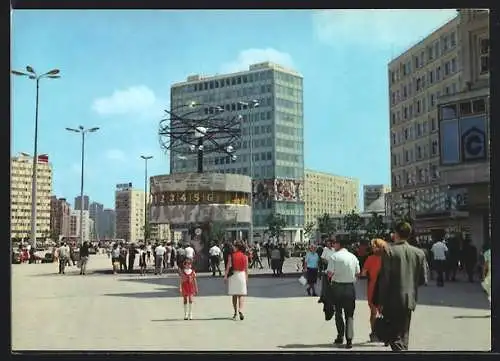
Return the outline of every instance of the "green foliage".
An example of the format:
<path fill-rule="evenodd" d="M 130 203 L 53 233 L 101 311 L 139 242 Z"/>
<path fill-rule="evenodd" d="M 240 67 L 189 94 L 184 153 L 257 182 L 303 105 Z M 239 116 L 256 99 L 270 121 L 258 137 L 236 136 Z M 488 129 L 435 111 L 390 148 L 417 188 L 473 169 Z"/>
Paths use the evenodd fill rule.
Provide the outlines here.
<path fill-rule="evenodd" d="M 306 238 L 310 238 L 313 232 L 314 232 L 315 226 L 314 222 L 308 222 L 304 227 L 303 232 L 304 230 L 304 235 Z"/>
<path fill-rule="evenodd" d="M 366 234 L 367 238 L 371 239 L 376 238 L 380 238 L 385 236 L 387 230 L 387 226 L 384 222 L 383 216 L 378 214 L 375 212 L 373 212 L 371 217 L 366 227 Z"/>
<path fill-rule="evenodd" d="M 268 227 L 268 232 L 271 236 L 277 238 L 278 240 L 280 236 L 283 232 L 283 230 L 286 226 L 286 218 L 280 215 L 272 214 L 268 217 L 267 221 Z"/>
<path fill-rule="evenodd" d="M 345 229 L 349 234 L 350 239 L 355 241 L 358 237 L 359 232 L 362 228 L 364 223 L 362 217 L 357 213 L 353 210 L 351 213 L 347 214 L 344 218 Z"/>
<path fill-rule="evenodd" d="M 209 234 L 209 241 L 213 241 L 216 240 L 220 242 L 221 241 L 225 238 L 226 231 L 227 225 L 221 222 L 212 222 L 210 223 Z"/>
<path fill-rule="evenodd" d="M 321 235 L 321 237 L 327 237 L 335 233 L 336 231 L 336 227 L 333 219 L 326 213 L 317 218 L 318 230 Z"/>

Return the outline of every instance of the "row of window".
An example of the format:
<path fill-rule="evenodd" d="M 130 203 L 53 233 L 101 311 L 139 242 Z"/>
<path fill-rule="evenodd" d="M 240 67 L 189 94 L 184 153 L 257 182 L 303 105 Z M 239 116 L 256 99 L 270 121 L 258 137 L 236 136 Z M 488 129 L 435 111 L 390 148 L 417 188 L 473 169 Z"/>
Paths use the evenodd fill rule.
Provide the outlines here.
<path fill-rule="evenodd" d="M 428 135 L 429 129 L 431 133 L 438 130 L 436 117 L 431 117 L 430 119 L 417 122 L 409 125 L 402 129 L 391 132 L 391 146 L 395 146 L 406 143 L 407 141 L 411 141 L 419 138 Z"/>
<path fill-rule="evenodd" d="M 402 172 L 398 172 L 398 174 L 393 174 L 392 179 L 392 186 L 395 191 L 402 187 L 409 186 L 407 185 L 414 186 L 420 184 L 428 184 L 433 181 L 437 181 L 440 175 L 439 172 L 439 168 L 437 164 L 433 164 L 423 167 L 416 168 L 409 170 L 403 170 Z"/>
<path fill-rule="evenodd" d="M 288 139 L 276 138 L 275 143 L 277 148 L 285 148 L 297 150 L 302 150 L 303 148 L 303 142 L 301 141 L 290 140 Z"/>
<path fill-rule="evenodd" d="M 441 108 L 441 120 L 454 119 L 459 117 L 472 116 L 470 115 L 482 114 L 486 113 L 486 103 L 484 99 L 478 99 L 478 100 L 462 102 L 458 104 L 450 104 L 445 106 Z"/>
<path fill-rule="evenodd" d="M 437 140 L 433 140 L 430 146 L 427 144 L 422 145 L 420 144 L 415 145 L 414 148 L 406 149 L 401 152 L 391 154 L 391 165 L 395 167 L 403 166 L 417 161 L 421 161 L 439 155 L 439 146 Z"/>
<path fill-rule="evenodd" d="M 440 39 L 435 41 L 432 45 L 427 46 L 426 49 L 421 49 L 418 53 L 418 51 L 413 55 L 411 60 L 409 60 L 405 63 L 400 63 L 398 69 L 390 72 L 391 85 L 392 84 L 409 75 L 413 72 L 421 68 L 445 54 L 451 49 L 455 48 L 457 44 L 457 36 L 455 31 L 450 32 L 452 33 L 442 35 Z"/>
<path fill-rule="evenodd" d="M 424 74 L 416 78 L 411 79 L 407 84 L 401 84 L 400 89 L 392 92 L 391 95 L 391 105 L 393 106 L 424 90 L 428 87 L 432 87 L 434 83 L 439 82 L 454 74 L 458 71 L 457 59 L 454 58 L 449 61 L 445 62 L 443 69 L 440 64 L 436 69 L 434 69 L 428 72 L 427 76 Z M 455 93 L 456 89 L 452 92 Z"/>

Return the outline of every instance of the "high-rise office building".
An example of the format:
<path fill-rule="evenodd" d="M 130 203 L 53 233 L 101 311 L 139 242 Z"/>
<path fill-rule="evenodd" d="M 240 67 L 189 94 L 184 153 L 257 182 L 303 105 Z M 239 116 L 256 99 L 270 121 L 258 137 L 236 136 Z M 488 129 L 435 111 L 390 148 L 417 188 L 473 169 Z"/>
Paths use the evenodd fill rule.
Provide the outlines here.
<path fill-rule="evenodd" d="M 464 212 L 464 199 L 482 199 L 483 219 L 487 219 L 487 186 L 467 188 L 465 184 L 487 184 L 489 179 L 489 164 L 487 158 L 489 145 L 487 141 L 489 92 L 489 45 L 488 10 L 465 9 L 457 11 L 457 16 L 389 63 L 390 129 L 392 190 L 387 202 L 388 212 L 394 217 L 409 214 L 415 222 L 416 232 L 424 234 L 435 228 L 453 231 L 473 228 Z M 481 131 L 483 136 L 470 138 L 476 142 L 472 154 L 466 147 L 471 128 Z M 466 210 L 473 212 L 476 205 Z"/>
<path fill-rule="evenodd" d="M 98 223 L 98 229 L 99 235 L 101 239 L 112 239 L 116 238 L 116 215 L 114 209 L 104 209 Z"/>
<path fill-rule="evenodd" d="M 95 202 L 91 202 L 89 206 L 89 213 L 90 217 L 94 222 L 94 228 L 96 228 L 92 231 L 94 232 L 96 236 L 101 237 L 101 235 L 99 231 L 100 224 L 103 212 L 104 207 L 102 204 Z"/>
<path fill-rule="evenodd" d="M 326 213 L 330 215 L 345 214 L 358 210 L 359 194 L 359 180 L 354 178 L 330 174 L 306 169 L 305 174 L 304 199 L 305 199 L 305 224 L 313 223 L 316 224 L 318 218 Z"/>
<path fill-rule="evenodd" d="M 11 239 L 21 240 L 22 239 L 26 240 L 30 238 L 31 232 L 31 219 L 33 158 L 25 153 L 20 153 L 19 155 L 11 158 L 11 182 L 10 187 L 11 201 Z M 50 237 L 51 200 L 52 188 L 52 168 L 47 155 L 38 155 L 37 176 L 37 232 L 36 237 L 41 239 Z"/>
<path fill-rule="evenodd" d="M 218 117 L 229 119 L 242 115 L 240 121 L 242 133 L 241 148 L 237 149 L 235 159 L 227 155 L 211 153 L 204 155 L 204 168 L 206 172 L 219 172 L 251 175 L 254 181 L 253 186 L 254 201 L 253 214 L 254 234 L 260 234 L 268 229 L 267 220 L 271 214 L 281 215 L 286 219 L 285 238 L 290 241 L 300 241 L 304 220 L 304 202 L 302 198 L 304 177 L 303 118 L 303 91 L 302 76 L 296 72 L 272 63 L 267 62 L 249 66 L 249 71 L 206 77 L 197 75 L 188 77 L 187 81 L 171 85 L 171 108 L 174 112 L 182 106 L 193 102 L 208 114 L 216 109 L 219 113 Z M 180 159 L 171 152 L 170 165 L 171 172 L 197 172 L 197 158 Z M 258 101 L 259 107 L 246 106 L 254 100 Z"/>
<path fill-rule="evenodd" d="M 50 233 L 53 239 L 57 240 L 61 237 L 70 237 L 70 223 L 71 207 L 65 198 L 58 198 L 52 195 L 51 200 Z"/>
<path fill-rule="evenodd" d="M 80 218 L 83 214 L 82 228 L 83 226 L 83 241 L 91 241 L 95 240 L 94 234 L 93 229 L 94 231 L 94 221 L 90 218 L 88 209 L 83 211 L 80 210 L 71 210 L 70 219 L 69 233 L 69 237 L 76 239 L 78 243 L 81 237 L 80 224 Z"/>
<path fill-rule="evenodd" d="M 74 200 L 74 209 L 76 210 L 80 210 L 81 208 L 81 196 L 77 196 Z M 88 211 L 89 209 L 89 197 L 86 195 L 84 195 L 83 198 L 84 202 L 83 203 L 84 208 L 83 209 Z"/>
<path fill-rule="evenodd" d="M 391 190 L 390 186 L 381 184 L 376 185 L 363 185 L 363 199 L 364 211 L 373 211 L 374 202 L 380 203 L 381 211 L 385 211 L 385 202 L 383 201 L 385 194 L 390 192 Z"/>
<path fill-rule="evenodd" d="M 118 185 L 115 194 L 116 234 L 117 238 L 130 242 L 135 242 L 144 239 L 144 233 L 143 229 L 144 225 L 144 218 L 145 208 L 144 210 L 145 195 L 144 190 L 133 189 L 131 183 L 124 185 Z"/>

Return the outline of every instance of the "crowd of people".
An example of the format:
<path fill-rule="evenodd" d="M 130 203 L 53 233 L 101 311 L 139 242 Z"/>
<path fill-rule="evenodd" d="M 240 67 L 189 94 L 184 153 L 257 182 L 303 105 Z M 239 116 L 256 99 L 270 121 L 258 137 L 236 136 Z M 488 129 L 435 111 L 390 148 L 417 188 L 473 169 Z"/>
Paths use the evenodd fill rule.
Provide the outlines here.
<path fill-rule="evenodd" d="M 316 285 L 321 278 L 321 290 L 318 303 L 322 303 L 326 321 L 335 317 L 337 336 L 334 343 L 340 345 L 345 342 L 345 348 L 351 348 L 354 335 L 353 324 L 356 298 L 354 284 L 360 277 L 367 278 L 367 299 L 370 312 L 370 342 L 382 342 L 396 351 L 408 350 L 409 335 L 411 316 L 416 307 L 419 287 L 427 285 L 435 273 L 437 277 L 437 286 L 443 286 L 446 279 L 453 281 L 457 280 L 457 269 L 464 268 L 468 281 L 474 282 L 474 269 L 479 260 L 476 249 L 467 238 L 459 243 L 457 238 L 446 239 L 443 231 L 432 232 L 433 242 L 429 245 L 412 240 L 411 224 L 403 222 L 396 226 L 390 239 L 373 238 L 367 245 L 365 241 L 354 245 L 333 237 L 327 239 L 325 243 L 320 245 L 311 245 L 303 260 L 303 268 L 305 273 L 307 286 L 306 291 L 309 296 L 317 296 Z M 489 248 L 486 244 L 481 269 L 482 285 L 491 303 L 491 258 Z"/>

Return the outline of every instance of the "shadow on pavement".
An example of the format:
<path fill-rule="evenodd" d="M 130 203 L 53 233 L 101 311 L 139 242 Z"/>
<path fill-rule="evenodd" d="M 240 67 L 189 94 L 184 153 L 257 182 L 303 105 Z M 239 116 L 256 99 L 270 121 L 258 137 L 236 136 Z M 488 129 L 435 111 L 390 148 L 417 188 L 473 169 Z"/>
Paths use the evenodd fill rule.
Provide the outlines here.
<path fill-rule="evenodd" d="M 341 349 L 345 348 L 345 344 L 343 345 L 335 345 L 332 340 L 332 343 L 314 344 L 290 344 L 279 346 L 277 348 L 284 349 L 298 349 L 319 348 L 326 348 Z M 379 348 L 383 347 L 382 343 L 374 343 L 367 341 L 366 342 L 354 343 L 351 345 L 354 347 Z"/>
<path fill-rule="evenodd" d="M 225 321 L 229 321 L 233 322 L 232 318 L 228 317 L 222 317 L 202 318 L 198 318 L 194 317 L 193 319 L 188 321 L 183 319 L 184 318 L 163 319 L 151 320 L 153 322 L 174 322 L 178 321 L 187 322 L 206 321 L 212 321 L 216 320 Z"/>
<path fill-rule="evenodd" d="M 462 316 L 454 316 L 454 319 L 484 319 L 491 318 L 491 315 L 469 315 L 465 316 L 466 315 Z"/>

